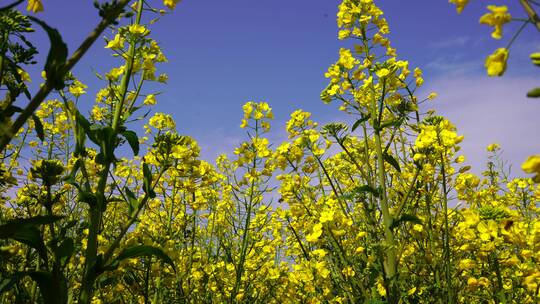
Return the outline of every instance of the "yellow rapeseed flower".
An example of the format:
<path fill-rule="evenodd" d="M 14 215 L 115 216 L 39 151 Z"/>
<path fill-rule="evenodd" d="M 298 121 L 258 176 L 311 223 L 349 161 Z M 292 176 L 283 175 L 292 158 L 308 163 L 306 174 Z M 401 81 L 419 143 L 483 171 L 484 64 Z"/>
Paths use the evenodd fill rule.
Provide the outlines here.
<path fill-rule="evenodd" d="M 311 234 L 306 235 L 306 240 L 309 242 L 317 242 L 317 241 L 322 234 L 322 224 L 320 223 L 318 223 L 313 226 L 313 230 Z"/>
<path fill-rule="evenodd" d="M 132 34 L 136 35 L 145 36 L 149 34 L 151 32 L 143 25 L 137 24 L 133 24 L 128 27 L 128 31 Z"/>
<path fill-rule="evenodd" d="M 449 3 L 455 4 L 456 6 L 457 13 L 460 14 L 468 3 L 470 1 L 468 0 L 449 0 Z"/>
<path fill-rule="evenodd" d="M 492 220 L 490 220 L 486 222 L 484 221 L 479 223 L 477 227 L 478 231 L 480 234 L 480 238 L 484 241 L 489 241 L 492 237 L 496 238 L 498 234 L 498 227 L 496 222 Z"/>
<path fill-rule="evenodd" d="M 334 218 L 334 211 L 332 210 L 326 210 L 321 213 L 319 221 L 322 223 L 329 222 L 331 222 Z"/>
<path fill-rule="evenodd" d="M 487 71 L 488 76 L 492 77 L 499 76 L 503 75 L 506 69 L 507 61 L 509 53 L 506 48 L 498 48 L 495 52 L 487 57 L 485 63 L 485 67 Z"/>
<path fill-rule="evenodd" d="M 114 38 L 115 39 L 110 40 L 105 47 L 105 48 L 109 48 L 114 50 L 123 49 L 124 47 L 124 39 L 120 34 L 116 34 Z"/>
<path fill-rule="evenodd" d="M 27 9 L 29 11 L 33 11 L 31 12 L 35 13 L 43 11 L 43 6 L 41 0 L 29 0 L 28 2 Z"/>
<path fill-rule="evenodd" d="M 176 5 L 181 1 L 179 0 L 163 0 L 163 4 L 168 8 L 171 10 L 175 9 Z"/>
<path fill-rule="evenodd" d="M 495 39 L 502 39 L 502 28 L 503 24 L 510 22 L 512 17 L 508 12 L 508 8 L 505 6 L 500 6 L 490 5 L 487 7 L 491 12 L 483 15 L 479 20 L 481 24 L 485 24 L 494 27 L 494 30 L 491 35 Z"/>
<path fill-rule="evenodd" d="M 528 158 L 522 165 L 522 169 L 527 173 L 540 173 L 540 155 L 535 155 L 528 157 Z"/>
<path fill-rule="evenodd" d="M 500 150 L 500 145 L 498 143 L 495 143 L 488 145 L 486 148 L 487 151 L 490 152 L 494 152 L 498 150 Z"/>
<path fill-rule="evenodd" d="M 522 164 L 522 168 L 524 172 L 532 174 L 537 174 L 532 179 L 536 182 L 540 182 L 540 153 L 539 155 L 535 155 L 528 157 L 528 159 Z"/>
<path fill-rule="evenodd" d="M 85 88 L 86 90 L 87 86 L 79 81 L 80 80 L 75 80 L 72 85 L 68 88 L 70 93 L 77 97 L 81 96 L 81 95 L 86 93 Z"/>
<path fill-rule="evenodd" d="M 388 75 L 391 72 L 388 69 L 384 68 L 381 69 L 377 71 L 376 70 L 376 75 L 380 78 L 382 78 Z"/>
<path fill-rule="evenodd" d="M 146 105 L 155 105 L 156 103 L 155 95 L 154 94 L 151 94 L 147 95 L 143 103 Z"/>

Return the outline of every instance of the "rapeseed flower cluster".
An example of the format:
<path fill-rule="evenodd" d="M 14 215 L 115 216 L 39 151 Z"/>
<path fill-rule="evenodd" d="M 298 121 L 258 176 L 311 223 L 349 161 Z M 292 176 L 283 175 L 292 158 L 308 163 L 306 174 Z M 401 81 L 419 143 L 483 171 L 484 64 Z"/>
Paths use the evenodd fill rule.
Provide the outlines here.
<path fill-rule="evenodd" d="M 342 0 L 337 16 L 338 40 L 352 39 L 353 46 L 339 49 L 337 61 L 324 73 L 330 82 L 320 95 L 324 103 L 339 102 L 339 109 L 352 117 L 351 123 L 333 123 L 320 126 L 306 110 L 295 110 L 284 126 L 288 136 L 283 142 L 272 142 L 268 137 L 274 115 L 269 103 L 248 101 L 243 107 L 239 125 L 248 135 L 227 155 L 220 155 L 213 163 L 201 159 L 201 148 L 193 137 L 178 133 L 173 115 L 159 113 L 138 115 L 156 104 L 157 93 L 146 89 L 145 82 L 166 82 L 167 76 L 157 74 L 158 63 L 167 62 L 148 26 L 135 20 L 129 25 L 119 26 L 105 45 L 121 63 L 101 76 L 105 86 L 97 92 L 94 106 L 88 115 L 77 108 L 88 87 L 71 75 L 65 88 L 57 92 L 58 98 L 45 101 L 35 113 L 37 119 L 29 122 L 3 154 L 0 166 L 0 271 L 1 282 L 18 282 L 1 284 L 0 302 L 38 302 L 48 298 L 41 277 L 50 279 L 48 289 L 60 298 L 86 303 L 536 303 L 540 302 L 540 186 L 540 156 L 531 156 L 521 167 L 534 178 L 510 178 L 506 172 L 499 144 L 488 145 L 488 164 L 480 176 L 472 173 L 459 153 L 463 137 L 449 120 L 430 111 L 421 114 L 422 102 L 436 98 L 434 93 L 419 98 L 414 92 L 424 84 L 423 72 L 398 57 L 388 38 L 389 27 L 381 9 L 371 0 Z M 499 28 L 507 18 L 504 11 L 495 8 L 485 22 Z M 488 66 L 495 75 L 503 71 L 506 58 L 492 58 Z M 140 15 L 151 2 L 139 1 L 131 8 Z M 138 136 L 133 120 L 143 120 L 144 136 Z M 452 1 L 460 12 L 469 1 Z M 179 1 L 162 1 L 171 10 Z"/>

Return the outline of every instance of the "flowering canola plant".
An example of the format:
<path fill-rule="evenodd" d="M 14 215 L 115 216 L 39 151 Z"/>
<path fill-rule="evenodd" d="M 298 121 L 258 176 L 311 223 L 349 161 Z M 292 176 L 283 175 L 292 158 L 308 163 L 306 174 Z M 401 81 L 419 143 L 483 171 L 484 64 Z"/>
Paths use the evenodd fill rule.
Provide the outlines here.
<path fill-rule="evenodd" d="M 166 113 L 137 116 L 159 102 L 159 95 L 142 84 L 149 82 L 166 83 L 167 75 L 158 73 L 158 66 L 167 61 L 142 14 L 160 11 L 144 7 L 153 2 L 137 0 L 129 8 L 132 17 L 127 24 L 119 25 L 104 45 L 118 60 L 118 65 L 98 75 L 104 84 L 88 114 L 80 111 L 79 103 L 88 99 L 87 86 L 69 72 L 61 85 L 14 137 L 3 152 L 0 167 L 0 302 L 5 303 L 31 302 L 56 303 L 539 303 L 540 299 L 540 189 L 537 183 L 540 172 L 540 158 L 532 155 L 523 165 L 524 172 L 535 174 L 533 178 L 508 178 L 498 144 L 487 146 L 487 167 L 480 177 L 471 173 L 459 148 L 464 138 L 453 123 L 432 111 L 420 110 L 437 95 L 419 96 L 416 91 L 424 84 L 422 71 L 399 58 L 388 37 L 390 30 L 382 10 L 371 0 L 343 0 L 337 12 L 338 39 L 352 41 L 350 48 L 340 48 L 337 61 L 324 72 L 329 84 L 321 92 L 322 102 L 336 106 L 354 122 L 349 125 L 338 122 L 320 126 L 308 111 L 294 110 L 285 126 L 289 138 L 278 144 L 267 139 L 274 116 L 269 103 L 249 101 L 244 105 L 240 125 L 248 136 L 228 155 L 220 155 L 214 163 L 200 159 L 200 146 L 191 136 L 177 133 L 174 118 Z M 508 18 L 505 10 L 493 6 L 481 22 L 494 26 L 496 35 Z M 29 80 L 22 70 L 6 70 L 0 84 L 20 88 Z M 507 53 L 503 50 L 490 60 L 487 73 L 498 74 L 504 72 Z M 38 0 L 28 2 L 28 9 L 38 13 L 43 7 Z M 159 4 L 173 10 L 179 1 L 163 1 Z M 132 120 L 139 120 L 143 130 L 137 133 Z M 462 11 L 468 1 L 452 1 Z"/>

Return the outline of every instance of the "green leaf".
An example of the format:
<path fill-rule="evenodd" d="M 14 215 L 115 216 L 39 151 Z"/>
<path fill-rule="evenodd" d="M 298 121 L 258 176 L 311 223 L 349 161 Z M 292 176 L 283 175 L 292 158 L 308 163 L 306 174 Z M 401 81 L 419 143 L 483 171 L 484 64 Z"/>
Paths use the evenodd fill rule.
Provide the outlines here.
<path fill-rule="evenodd" d="M 39 215 L 41 216 L 36 216 L 29 218 L 22 218 L 14 219 L 5 224 L 0 226 L 0 227 L 14 224 L 17 225 L 41 225 L 53 223 L 63 218 L 62 216 L 56 216 L 52 215 L 50 216 L 46 215 L 48 216 Z M 1 232 L 0 235 L 1 237 Z"/>
<path fill-rule="evenodd" d="M 86 203 L 91 207 L 96 206 L 97 204 L 97 198 L 95 194 L 91 192 L 87 191 L 79 191 L 78 197 L 78 201 Z"/>
<path fill-rule="evenodd" d="M 24 275 L 19 274 L 21 273 L 16 273 L 12 275 L 10 276 L 12 277 L 3 279 L 0 283 L 0 295 L 5 292 L 11 289 Z"/>
<path fill-rule="evenodd" d="M 75 108 L 75 130 L 74 135 L 76 144 L 74 154 L 76 156 L 86 156 L 86 151 L 85 144 L 87 133 L 89 134 L 90 124 L 86 118 Z"/>
<path fill-rule="evenodd" d="M 76 226 L 79 222 L 79 220 L 73 220 L 69 221 L 64 225 L 63 226 L 60 230 L 60 235 L 61 237 L 65 237 L 65 236 L 69 229 L 70 229 Z"/>
<path fill-rule="evenodd" d="M 37 216 L 26 219 L 18 219 L 12 220 L 0 226 L 0 239 L 12 239 L 25 244 L 35 249 L 43 260 L 47 260 L 47 251 L 40 232 L 37 228 L 38 225 L 50 224 L 62 218 L 58 216 Z"/>
<path fill-rule="evenodd" d="M 56 250 L 56 254 L 58 259 L 60 260 L 63 265 L 67 264 L 73 253 L 75 248 L 74 246 L 74 242 L 72 238 L 67 238 L 62 241 L 62 242 L 58 247 Z"/>
<path fill-rule="evenodd" d="M 33 120 L 35 125 L 35 130 L 39 139 L 42 141 L 44 141 L 44 130 L 43 125 L 39 117 L 38 118 L 35 114 L 31 116 Z"/>
<path fill-rule="evenodd" d="M 128 142 L 133 151 L 134 155 L 137 156 L 139 152 L 139 139 L 137 135 L 134 131 L 126 130 L 121 133 L 122 135 Z"/>
<path fill-rule="evenodd" d="M 91 125 L 89 121 L 87 120 L 85 116 L 81 114 L 77 109 L 76 112 L 76 122 L 86 131 L 88 131 L 89 130 Z"/>
<path fill-rule="evenodd" d="M 355 122 L 352 126 L 351 131 L 353 132 L 357 129 L 360 124 L 366 121 L 370 118 L 370 115 L 368 114 L 366 115 L 362 114 L 362 117 Z"/>
<path fill-rule="evenodd" d="M 397 171 L 401 173 L 401 170 L 398 162 L 394 157 L 387 153 L 383 153 L 383 159 L 388 163 L 394 167 Z"/>
<path fill-rule="evenodd" d="M 392 120 L 384 123 L 380 125 L 379 130 L 381 130 L 387 127 L 393 126 L 394 127 L 398 127 L 403 123 L 403 119 L 399 118 Z"/>
<path fill-rule="evenodd" d="M 51 84 L 54 89 L 61 90 L 65 85 L 63 79 L 64 69 L 67 58 L 68 52 L 67 46 L 63 40 L 58 30 L 51 27 L 48 24 L 37 18 L 32 16 L 27 16 L 33 21 L 41 26 L 46 32 L 49 38 L 51 45 L 45 65 L 44 70 L 46 72 L 47 82 Z"/>
<path fill-rule="evenodd" d="M 380 191 L 368 185 L 361 185 L 363 186 L 358 186 L 353 189 L 354 194 L 355 193 L 366 192 L 370 193 L 376 197 L 379 197 L 380 195 Z"/>
<path fill-rule="evenodd" d="M 527 93 L 527 97 L 534 98 L 539 98 L 540 96 L 540 87 L 536 88 L 535 88 L 531 90 Z"/>
<path fill-rule="evenodd" d="M 124 186 L 124 190 L 128 199 L 128 208 L 130 216 L 133 216 L 135 212 L 138 208 L 139 206 L 139 202 L 135 195 L 129 188 L 125 187 Z"/>
<path fill-rule="evenodd" d="M 27 275 L 31 277 L 38 285 L 45 304 L 62 304 L 67 303 L 67 288 L 65 288 L 65 279 L 60 279 L 53 276 L 50 272 L 40 271 L 27 272 Z"/>
<path fill-rule="evenodd" d="M 411 222 L 417 224 L 422 224 L 422 222 L 416 215 L 408 214 L 403 214 L 397 219 L 395 219 L 390 227 L 390 229 L 393 229 L 397 227 L 402 223 L 407 222 Z"/>
<path fill-rule="evenodd" d="M 3 279 L 0 283 L 0 294 L 1 294 L 9 290 L 22 279 L 27 276 L 30 276 L 38 285 L 45 304 L 62 304 L 67 303 L 67 288 L 64 280 L 57 280 L 51 273 L 42 271 L 31 271 L 29 272 L 18 272 L 14 273 L 8 278 Z"/>
<path fill-rule="evenodd" d="M 143 185 L 143 190 L 144 190 L 146 194 L 148 194 L 150 198 L 154 198 L 156 195 L 152 188 L 152 175 L 151 171 L 149 167 L 146 163 L 143 163 L 143 178 L 144 176 Z"/>
<path fill-rule="evenodd" d="M 119 254 L 115 260 L 117 263 L 125 259 L 126 259 L 144 256 L 154 256 L 158 258 L 164 262 L 170 265 L 176 273 L 176 268 L 172 259 L 160 249 L 156 247 L 145 245 L 137 245 L 125 249 Z"/>

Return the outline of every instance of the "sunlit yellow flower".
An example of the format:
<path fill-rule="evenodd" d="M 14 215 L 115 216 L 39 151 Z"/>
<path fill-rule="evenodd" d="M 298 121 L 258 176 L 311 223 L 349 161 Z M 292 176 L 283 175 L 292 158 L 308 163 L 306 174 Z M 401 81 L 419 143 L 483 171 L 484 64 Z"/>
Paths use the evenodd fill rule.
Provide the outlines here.
<path fill-rule="evenodd" d="M 114 38 L 115 39 L 110 40 L 105 47 L 105 48 L 109 48 L 115 50 L 123 49 L 124 47 L 124 39 L 120 34 L 116 34 Z"/>
<path fill-rule="evenodd" d="M 168 8 L 172 10 L 175 9 L 176 5 L 182 0 L 163 0 L 163 4 L 168 7 Z"/>
<path fill-rule="evenodd" d="M 17 72 L 21 78 L 22 81 L 27 82 L 31 82 L 31 79 L 28 73 L 22 69 L 18 68 L 17 67 Z"/>
<path fill-rule="evenodd" d="M 332 221 L 334 218 L 334 211 L 332 210 L 326 210 L 321 213 L 319 221 L 322 223 L 324 223 Z"/>
<path fill-rule="evenodd" d="M 128 27 L 128 31 L 132 34 L 136 35 L 145 36 L 149 34 L 151 32 L 143 25 L 137 24 L 133 24 Z"/>
<path fill-rule="evenodd" d="M 35 13 L 43 11 L 43 5 L 41 1 L 42 0 L 28 0 L 27 10 L 32 12 Z"/>
<path fill-rule="evenodd" d="M 522 168 L 524 172 L 529 173 L 540 173 L 540 155 L 535 155 L 528 157 L 528 159 L 522 164 Z"/>
<path fill-rule="evenodd" d="M 496 222 L 492 220 L 487 220 L 489 221 L 483 221 L 479 223 L 477 227 L 478 231 L 480 234 L 480 238 L 484 241 L 489 241 L 492 237 L 496 238 L 498 235 L 498 227 Z"/>
<path fill-rule="evenodd" d="M 488 145 L 486 148 L 487 151 L 490 152 L 494 152 L 498 150 L 500 150 L 500 145 L 498 143 L 495 143 Z"/>
<path fill-rule="evenodd" d="M 156 103 L 155 95 L 154 94 L 151 94 L 147 95 L 143 103 L 146 105 L 155 105 Z"/>
<path fill-rule="evenodd" d="M 313 226 L 313 228 L 312 233 L 307 235 L 306 236 L 306 240 L 309 242 L 317 242 L 317 241 L 322 234 L 322 224 L 320 223 L 318 223 Z"/>
<path fill-rule="evenodd" d="M 540 155 L 535 155 L 528 157 L 526 161 L 522 164 L 522 170 L 527 173 L 533 174 L 537 174 L 532 179 L 536 182 L 540 182 Z"/>
<path fill-rule="evenodd" d="M 376 72 L 376 75 L 380 78 L 382 78 L 388 75 L 391 72 L 388 69 L 384 68 L 381 69 Z"/>
<path fill-rule="evenodd" d="M 495 39 L 502 39 L 502 28 L 503 24 L 510 22 L 512 17 L 508 12 L 508 8 L 504 5 L 502 6 L 488 5 L 488 8 L 491 12 L 483 15 L 480 19 L 480 23 L 495 27 L 491 35 Z"/>
<path fill-rule="evenodd" d="M 85 89 L 88 87 L 82 83 L 78 80 L 75 80 L 72 85 L 69 86 L 69 92 L 75 96 L 76 97 L 78 97 L 86 93 Z"/>
<path fill-rule="evenodd" d="M 356 274 L 355 273 L 354 269 L 350 266 L 347 267 L 346 267 L 342 270 L 342 274 L 346 277 L 352 277 Z"/>
<path fill-rule="evenodd" d="M 492 77 L 495 76 L 499 76 L 503 75 L 506 69 L 509 52 L 506 48 L 498 48 L 495 52 L 487 57 L 485 63 L 485 67 L 487 71 L 488 76 Z"/>
<path fill-rule="evenodd" d="M 455 4 L 456 6 L 457 13 L 461 13 L 467 4 L 468 4 L 469 0 L 449 0 L 449 3 Z"/>

